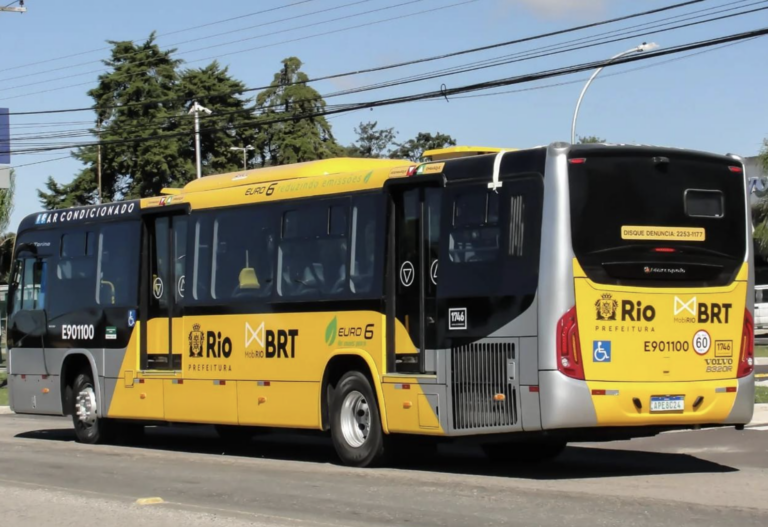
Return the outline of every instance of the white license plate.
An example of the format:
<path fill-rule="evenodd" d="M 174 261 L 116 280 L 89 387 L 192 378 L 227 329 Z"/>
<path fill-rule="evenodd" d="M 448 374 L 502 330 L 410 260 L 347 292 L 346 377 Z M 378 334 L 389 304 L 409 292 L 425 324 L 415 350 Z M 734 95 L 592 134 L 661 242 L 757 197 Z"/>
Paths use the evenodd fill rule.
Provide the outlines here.
<path fill-rule="evenodd" d="M 651 397 L 650 406 L 650 412 L 661 412 L 684 411 L 684 396 L 658 396 L 656 397 Z"/>

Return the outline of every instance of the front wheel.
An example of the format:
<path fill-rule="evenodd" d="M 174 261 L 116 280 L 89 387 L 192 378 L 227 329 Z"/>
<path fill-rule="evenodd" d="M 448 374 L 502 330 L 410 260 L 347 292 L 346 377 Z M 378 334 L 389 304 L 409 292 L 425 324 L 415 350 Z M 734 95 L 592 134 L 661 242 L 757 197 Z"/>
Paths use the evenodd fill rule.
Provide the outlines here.
<path fill-rule="evenodd" d="M 89 373 L 81 373 L 75 379 L 72 390 L 74 402 L 72 414 L 75 435 L 78 442 L 89 444 L 98 444 L 108 442 L 112 437 L 111 423 L 98 415 L 98 401 L 94 382 Z"/>
<path fill-rule="evenodd" d="M 376 396 L 368 379 L 361 372 L 353 371 L 344 375 L 338 383 L 331 398 L 331 433 L 334 446 L 339 457 L 345 465 L 360 467 L 375 465 L 383 461 L 385 452 L 384 437 Z"/>

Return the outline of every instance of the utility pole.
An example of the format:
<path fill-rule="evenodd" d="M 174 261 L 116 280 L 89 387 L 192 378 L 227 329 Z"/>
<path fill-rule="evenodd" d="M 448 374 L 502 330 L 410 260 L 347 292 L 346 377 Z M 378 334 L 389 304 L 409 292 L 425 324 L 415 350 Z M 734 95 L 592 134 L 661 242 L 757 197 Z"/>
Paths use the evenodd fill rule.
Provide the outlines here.
<path fill-rule="evenodd" d="M 235 151 L 242 151 L 243 153 L 243 165 L 244 173 L 247 172 L 247 152 L 250 151 L 254 150 L 254 146 L 253 148 L 252 145 L 248 145 L 244 147 L 230 147 L 230 150 Z"/>
<path fill-rule="evenodd" d="M 28 10 L 24 6 L 24 0 L 19 0 L 16 2 L 12 2 L 11 4 L 4 7 L 0 6 L 0 12 L 11 12 L 24 13 Z M 17 2 L 20 5 L 17 7 L 10 7 Z"/>
<path fill-rule="evenodd" d="M 192 107 L 189 111 L 189 114 L 194 114 L 195 139 L 196 157 L 196 165 L 197 179 L 201 179 L 201 159 L 200 144 L 199 121 L 199 112 L 202 111 L 208 115 L 212 115 L 212 111 L 198 104 L 195 100 Z"/>
<path fill-rule="evenodd" d="M 97 167 L 98 189 L 98 204 L 102 204 L 102 173 L 101 150 L 101 129 L 102 123 L 101 118 L 98 118 L 97 123 L 98 144 L 97 149 Z"/>

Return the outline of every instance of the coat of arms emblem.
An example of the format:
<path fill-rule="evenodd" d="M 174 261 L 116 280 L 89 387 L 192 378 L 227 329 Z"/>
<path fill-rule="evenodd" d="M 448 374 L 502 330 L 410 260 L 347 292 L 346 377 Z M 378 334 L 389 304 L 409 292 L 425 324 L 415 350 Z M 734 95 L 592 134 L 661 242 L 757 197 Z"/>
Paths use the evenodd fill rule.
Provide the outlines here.
<path fill-rule="evenodd" d="M 596 309 L 596 316 L 597 320 L 608 321 L 616 320 L 616 311 L 618 306 L 618 302 L 612 298 L 612 295 L 607 293 L 602 295 L 602 297 L 596 301 L 595 305 Z"/>
<path fill-rule="evenodd" d="M 192 330 L 189 335 L 189 347 L 190 357 L 202 357 L 203 341 L 203 333 L 201 330 L 201 324 L 194 324 Z"/>

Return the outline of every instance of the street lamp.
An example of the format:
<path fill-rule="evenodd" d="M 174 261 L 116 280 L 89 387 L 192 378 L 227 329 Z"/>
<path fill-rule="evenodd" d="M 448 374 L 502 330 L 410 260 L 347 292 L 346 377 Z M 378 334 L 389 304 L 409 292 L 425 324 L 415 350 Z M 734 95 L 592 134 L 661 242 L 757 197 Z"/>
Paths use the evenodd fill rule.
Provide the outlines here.
<path fill-rule="evenodd" d="M 195 127 L 195 137 L 196 159 L 197 180 L 201 178 L 201 164 L 200 143 L 199 120 L 199 112 L 202 111 L 208 115 L 212 115 L 212 111 L 200 105 L 195 101 L 192 107 L 189 111 L 189 115 L 194 113 L 195 119 L 194 123 Z"/>
<path fill-rule="evenodd" d="M 651 42 L 653 43 L 644 43 L 638 46 L 618 54 L 612 57 L 602 66 L 593 73 L 585 85 L 581 93 L 576 106 L 572 122 L 571 139 L 571 144 L 574 144 L 576 140 L 576 122 L 580 106 L 585 93 L 592 82 L 601 71 L 611 62 L 621 57 L 635 52 L 640 53 L 653 50 L 659 48 L 658 44 Z"/>
<path fill-rule="evenodd" d="M 248 171 L 247 170 L 247 152 L 255 149 L 250 145 L 248 145 L 244 147 L 230 147 L 231 152 L 232 151 L 242 151 L 243 153 L 243 162 L 244 172 Z"/>

